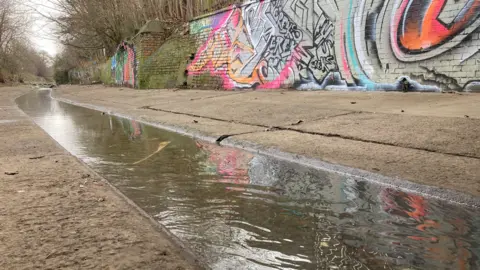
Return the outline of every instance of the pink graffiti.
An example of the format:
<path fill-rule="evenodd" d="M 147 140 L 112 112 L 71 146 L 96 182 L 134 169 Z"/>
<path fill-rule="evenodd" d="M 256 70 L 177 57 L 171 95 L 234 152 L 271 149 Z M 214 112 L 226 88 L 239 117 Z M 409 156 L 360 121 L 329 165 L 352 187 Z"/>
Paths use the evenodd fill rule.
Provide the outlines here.
<path fill-rule="evenodd" d="M 350 81 L 352 80 L 352 76 L 350 70 L 349 64 L 348 63 L 346 50 L 344 36 L 344 26 L 342 22 L 340 24 L 340 34 L 341 32 L 340 39 L 340 49 L 342 64 L 343 69 L 343 73 L 346 79 Z"/>
<path fill-rule="evenodd" d="M 217 25 L 213 27 L 206 41 L 198 50 L 195 58 L 188 67 L 189 75 L 195 76 L 199 76 L 207 73 L 211 76 L 220 78 L 224 89 L 232 89 L 238 86 L 243 87 L 247 86 L 250 87 L 254 86 L 260 89 L 271 89 L 280 88 L 294 73 L 294 69 L 296 62 L 300 57 L 297 51 L 298 46 L 293 48 L 288 59 L 278 71 L 278 75 L 273 78 L 266 78 L 269 64 L 266 59 L 256 60 L 255 64 L 244 73 L 243 69 L 254 57 L 256 53 L 254 46 L 244 21 L 243 12 L 241 8 L 232 7 L 231 11 L 225 13 Z M 258 12 L 264 7 L 261 1 Z M 249 60 L 243 60 L 248 54 Z"/>

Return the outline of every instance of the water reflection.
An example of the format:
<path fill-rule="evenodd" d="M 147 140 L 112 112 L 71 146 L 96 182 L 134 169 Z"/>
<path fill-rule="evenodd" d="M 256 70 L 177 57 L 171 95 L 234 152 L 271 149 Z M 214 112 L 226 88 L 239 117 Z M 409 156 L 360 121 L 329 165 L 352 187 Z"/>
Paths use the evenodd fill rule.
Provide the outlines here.
<path fill-rule="evenodd" d="M 480 235 L 478 228 L 480 221 L 478 210 L 463 208 L 416 195 L 376 186 L 338 175 L 230 148 L 221 147 L 143 125 L 135 121 L 118 118 L 51 100 L 47 92 L 35 92 L 18 99 L 18 105 L 62 145 L 110 181 L 185 242 L 214 269 L 480 269 L 478 263 Z"/>

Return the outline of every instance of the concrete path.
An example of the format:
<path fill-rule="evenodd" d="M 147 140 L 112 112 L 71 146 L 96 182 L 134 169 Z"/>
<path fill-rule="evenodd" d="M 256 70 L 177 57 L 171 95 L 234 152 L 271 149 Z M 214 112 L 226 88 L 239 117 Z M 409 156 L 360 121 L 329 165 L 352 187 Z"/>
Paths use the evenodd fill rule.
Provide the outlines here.
<path fill-rule="evenodd" d="M 29 90 L 19 88 L 0 88 L 0 146 L 2 150 L 0 154 L 0 243 L 0 269 L 176 269 L 195 269 L 181 254 L 182 253 L 152 222 L 119 196 L 106 182 L 92 172 L 57 144 L 16 107 L 14 99 Z"/>
<path fill-rule="evenodd" d="M 58 98 L 101 107 L 111 111 L 154 123 L 181 128 L 187 132 L 212 137 L 232 135 L 228 140 L 258 145 L 342 165 L 357 168 L 390 177 L 399 178 L 426 185 L 450 189 L 480 197 L 480 94 L 398 93 L 272 91 L 268 92 L 248 91 L 236 92 L 192 90 L 134 90 L 126 88 L 107 88 L 100 86 L 68 86 L 57 89 L 54 94 Z"/>

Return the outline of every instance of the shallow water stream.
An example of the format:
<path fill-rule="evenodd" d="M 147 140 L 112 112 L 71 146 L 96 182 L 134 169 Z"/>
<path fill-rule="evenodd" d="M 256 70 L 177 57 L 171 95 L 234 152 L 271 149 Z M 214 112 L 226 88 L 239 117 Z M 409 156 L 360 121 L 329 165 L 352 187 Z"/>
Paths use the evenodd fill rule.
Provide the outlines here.
<path fill-rule="evenodd" d="M 350 179 L 346 177 L 243 151 L 207 143 L 138 123 L 134 121 L 106 115 L 96 111 L 59 102 L 50 97 L 50 90 L 32 92 L 17 99 L 17 105 L 64 147 L 108 180 L 173 233 L 196 253 L 211 269 L 472 269 L 479 269 L 480 244 L 480 210 L 468 208 Z"/>

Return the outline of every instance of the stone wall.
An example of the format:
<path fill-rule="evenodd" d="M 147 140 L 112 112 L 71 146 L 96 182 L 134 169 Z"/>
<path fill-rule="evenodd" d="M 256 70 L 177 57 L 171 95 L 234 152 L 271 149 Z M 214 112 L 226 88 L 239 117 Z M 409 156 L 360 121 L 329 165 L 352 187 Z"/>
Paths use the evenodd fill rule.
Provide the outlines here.
<path fill-rule="evenodd" d="M 197 41 L 197 50 L 194 60 L 189 66 L 189 80 L 198 87 L 231 89 L 238 88 L 282 88 L 338 90 L 435 91 L 445 90 L 476 91 L 480 88 L 480 59 L 478 53 L 480 49 L 480 0 L 451 1 L 397 0 L 262 0 L 233 6 L 225 10 L 190 21 L 190 32 Z"/>

